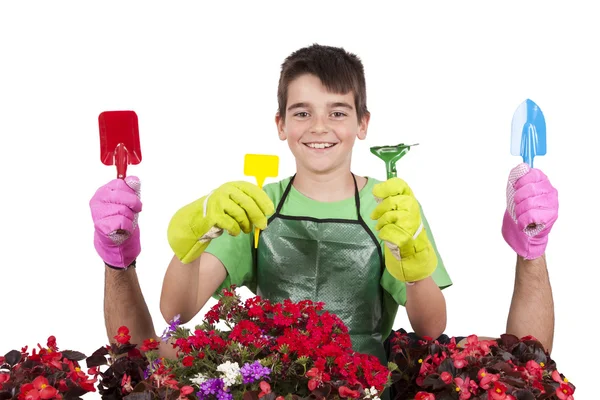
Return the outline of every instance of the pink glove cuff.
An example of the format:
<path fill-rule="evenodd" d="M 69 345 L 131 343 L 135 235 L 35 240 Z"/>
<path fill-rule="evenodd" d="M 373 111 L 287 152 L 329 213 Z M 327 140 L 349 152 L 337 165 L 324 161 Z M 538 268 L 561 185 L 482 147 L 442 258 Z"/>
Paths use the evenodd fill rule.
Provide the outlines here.
<path fill-rule="evenodd" d="M 546 235 L 542 237 L 531 237 L 521 230 L 520 230 L 507 211 L 505 211 L 502 229 L 502 232 L 504 239 L 513 250 L 522 257 L 529 260 L 537 258 L 543 255 L 547 246 L 548 236 Z"/>
<path fill-rule="evenodd" d="M 107 241 L 103 236 L 96 231 L 94 239 L 94 245 L 97 252 L 104 262 L 110 267 L 118 269 L 124 269 L 131 265 L 136 259 L 141 252 L 140 237 L 140 229 L 135 229 L 130 237 L 123 243 L 119 245 L 111 241 Z"/>

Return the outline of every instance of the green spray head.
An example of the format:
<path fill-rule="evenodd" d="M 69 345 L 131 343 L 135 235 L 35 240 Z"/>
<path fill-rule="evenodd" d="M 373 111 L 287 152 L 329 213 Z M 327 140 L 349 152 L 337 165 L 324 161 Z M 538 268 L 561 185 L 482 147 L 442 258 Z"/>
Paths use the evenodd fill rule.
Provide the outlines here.
<path fill-rule="evenodd" d="M 396 167 L 396 162 L 402 158 L 410 149 L 410 147 L 418 145 L 419 144 L 407 145 L 402 143 L 397 145 L 391 145 L 371 147 L 369 150 L 379 158 L 385 162 L 386 166 L 387 180 L 397 176 Z"/>

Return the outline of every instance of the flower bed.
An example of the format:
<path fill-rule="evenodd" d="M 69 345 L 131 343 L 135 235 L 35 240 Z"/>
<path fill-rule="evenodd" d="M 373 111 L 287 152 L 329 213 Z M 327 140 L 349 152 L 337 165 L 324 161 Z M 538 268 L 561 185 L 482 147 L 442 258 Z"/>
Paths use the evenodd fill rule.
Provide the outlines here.
<path fill-rule="evenodd" d="M 520 339 L 506 335 L 495 341 L 480 341 L 472 335 L 464 348 L 459 348 L 453 339 L 445 343 L 428 339 L 414 339 L 402 331 L 394 335 L 390 365 L 382 366 L 376 357 L 352 351 L 347 328 L 338 317 L 323 310 L 323 304 L 306 301 L 295 303 L 289 301 L 273 304 L 258 297 L 242 302 L 232 289 L 223 291 L 218 303 L 207 313 L 202 324 L 191 330 L 180 325 L 177 319 L 162 334 L 162 340 L 177 349 L 177 360 L 159 358 L 159 341 L 148 339 L 139 345 L 131 344 L 128 327 L 120 327 L 113 344 L 100 348 L 88 357 L 78 351 L 60 351 L 52 335 L 45 345 L 29 352 L 27 348 L 12 351 L 0 358 L 0 400 L 76 399 L 90 392 L 98 391 L 103 399 L 148 400 L 152 399 L 243 400 L 363 399 L 378 400 L 389 386 L 398 399 L 491 399 L 496 400 L 523 399 L 573 399 L 574 387 L 557 372 L 555 364 L 532 337 Z M 87 373 L 80 368 L 82 360 L 87 364 Z"/>
<path fill-rule="evenodd" d="M 548 399 L 573 400 L 574 387 L 556 368 L 556 364 L 538 341 L 531 337 L 518 338 L 512 335 L 503 335 L 497 340 L 480 340 L 474 335 L 469 336 L 465 344 L 459 347 L 454 338 L 444 341 L 427 338 L 421 339 L 412 337 L 404 331 L 394 333 L 392 355 L 398 368 L 394 373 L 394 391 L 398 399 L 434 400 L 466 399 L 495 400 L 523 400 Z"/>

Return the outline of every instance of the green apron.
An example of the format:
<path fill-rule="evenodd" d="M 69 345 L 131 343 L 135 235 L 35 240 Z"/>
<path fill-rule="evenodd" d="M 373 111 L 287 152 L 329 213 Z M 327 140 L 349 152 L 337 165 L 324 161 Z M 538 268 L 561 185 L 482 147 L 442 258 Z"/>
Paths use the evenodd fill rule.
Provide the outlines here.
<path fill-rule="evenodd" d="M 325 303 L 325 309 L 339 316 L 349 329 L 354 351 L 375 355 L 386 366 L 387 360 L 382 337 L 383 294 L 380 282 L 384 266 L 381 249 L 377 240 L 360 215 L 359 191 L 353 174 L 357 220 L 333 219 L 320 219 L 282 215 L 282 208 L 292 186 L 293 176 L 286 188 L 273 216 L 269 219 L 268 228 L 261 232 L 256 259 L 257 294 L 274 302 L 279 302 L 288 298 L 295 302 L 306 299 Z"/>

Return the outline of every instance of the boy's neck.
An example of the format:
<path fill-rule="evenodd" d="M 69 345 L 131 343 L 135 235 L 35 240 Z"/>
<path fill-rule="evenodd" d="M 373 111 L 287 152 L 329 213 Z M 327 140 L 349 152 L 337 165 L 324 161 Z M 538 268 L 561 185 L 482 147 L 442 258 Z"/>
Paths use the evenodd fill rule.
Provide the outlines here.
<path fill-rule="evenodd" d="M 349 170 L 337 171 L 321 174 L 316 174 L 309 171 L 298 169 L 293 184 L 294 188 L 307 197 L 317 201 L 326 202 L 334 202 L 344 200 L 355 196 L 355 190 L 353 175 Z M 356 176 L 356 180 L 359 191 L 365 186 L 367 179 L 360 176 Z"/>

